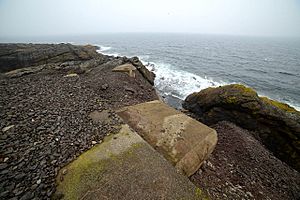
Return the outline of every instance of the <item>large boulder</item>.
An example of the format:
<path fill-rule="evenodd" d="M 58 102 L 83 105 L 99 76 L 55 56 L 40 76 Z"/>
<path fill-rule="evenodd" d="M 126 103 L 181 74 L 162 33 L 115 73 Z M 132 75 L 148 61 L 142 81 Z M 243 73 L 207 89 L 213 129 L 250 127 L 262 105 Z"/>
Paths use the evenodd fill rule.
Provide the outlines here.
<path fill-rule="evenodd" d="M 101 57 L 103 55 L 96 53 L 96 47 L 89 45 L 82 46 L 67 44 L 0 44 L 0 72 L 7 72 L 12 70 L 21 68 L 41 65 L 51 63 L 62 63 L 68 61 L 79 61 L 88 60 Z"/>
<path fill-rule="evenodd" d="M 297 170 L 300 171 L 300 113 L 296 110 L 288 105 L 263 97 L 259 97 L 257 93 L 252 89 L 238 84 L 233 84 L 215 88 L 208 88 L 190 95 L 186 98 L 183 104 L 184 108 L 196 114 L 199 120 L 209 125 L 225 120 L 230 121 L 246 129 L 257 131 L 256 137 L 260 140 L 279 158 L 284 161 Z"/>

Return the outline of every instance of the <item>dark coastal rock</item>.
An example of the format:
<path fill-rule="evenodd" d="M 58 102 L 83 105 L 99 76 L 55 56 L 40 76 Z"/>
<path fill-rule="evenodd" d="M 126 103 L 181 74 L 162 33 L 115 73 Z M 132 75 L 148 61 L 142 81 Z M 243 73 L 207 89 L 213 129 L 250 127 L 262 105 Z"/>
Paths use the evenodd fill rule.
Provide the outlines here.
<path fill-rule="evenodd" d="M 229 121 L 249 130 L 253 130 L 257 132 L 256 138 L 260 140 L 279 158 L 284 161 L 297 170 L 300 171 L 300 112 L 285 104 L 263 97 L 259 97 L 255 91 L 242 85 L 234 84 L 216 88 L 208 88 L 199 92 L 189 95 L 185 100 L 183 104 L 184 108 L 196 114 L 199 119 L 200 120 L 207 124 L 214 124 L 220 121 Z"/>
<path fill-rule="evenodd" d="M 0 44 L 0 72 L 7 72 L 16 69 L 32 66 L 34 66 L 51 63 L 60 63 L 68 61 L 77 61 L 88 60 L 101 56 L 95 51 L 96 47 L 89 45 L 84 46 L 80 46 L 68 44 Z"/>
<path fill-rule="evenodd" d="M 148 82 L 152 85 L 154 85 L 155 74 L 147 69 L 138 58 L 139 57 L 134 57 L 128 60 L 137 68 L 137 69 L 143 76 L 144 78 L 148 80 Z"/>

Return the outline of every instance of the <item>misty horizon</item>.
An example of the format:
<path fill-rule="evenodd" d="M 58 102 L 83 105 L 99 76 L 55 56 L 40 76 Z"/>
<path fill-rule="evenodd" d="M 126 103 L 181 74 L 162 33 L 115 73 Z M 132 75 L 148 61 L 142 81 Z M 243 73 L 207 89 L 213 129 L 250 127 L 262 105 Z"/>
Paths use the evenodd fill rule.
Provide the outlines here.
<path fill-rule="evenodd" d="M 121 33 L 163 33 L 186 34 L 201 34 L 251 36 L 276 37 L 300 37 L 300 1 L 294 0 L 290 0 L 286 1 L 282 0 L 256 0 L 249 2 L 244 2 L 236 0 L 230 0 L 225 2 L 220 0 L 206 1 L 189 0 L 184 2 L 180 1 L 173 1 L 169 0 L 161 2 L 157 0 L 147 1 L 130 0 L 125 2 L 119 1 L 97 0 L 89 0 L 85 1 L 79 0 L 72 1 L 68 0 L 60 1 L 56 0 L 52 1 L 47 1 L 29 0 L 25 1 L 9 0 L 0 0 L 0 38 L 7 38 L 61 36 L 76 36 Z"/>

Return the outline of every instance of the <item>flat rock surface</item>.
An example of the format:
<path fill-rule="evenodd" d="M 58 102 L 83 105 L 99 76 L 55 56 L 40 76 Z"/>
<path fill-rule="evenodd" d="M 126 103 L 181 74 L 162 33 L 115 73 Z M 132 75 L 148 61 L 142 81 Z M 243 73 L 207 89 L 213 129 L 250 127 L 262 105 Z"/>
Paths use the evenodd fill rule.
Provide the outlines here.
<path fill-rule="evenodd" d="M 118 115 L 135 130 L 150 144 L 157 150 L 179 170 L 188 176 L 192 175 L 208 157 L 213 150 L 217 142 L 217 136 L 216 131 L 178 111 L 172 108 L 160 101 L 153 101 L 126 107 L 117 111 Z"/>
<path fill-rule="evenodd" d="M 254 133 L 248 131 L 228 122 L 220 122 L 212 126 L 218 133 L 218 143 L 213 153 L 207 161 L 191 178 L 194 183 L 205 190 L 212 200 L 239 199 L 253 199 L 292 200 L 296 200 L 300 199 L 300 173 L 290 167 L 278 159 L 271 153 L 258 141 L 252 136 Z"/>
<path fill-rule="evenodd" d="M 105 138 L 103 142 L 80 156 L 74 161 L 61 170 L 58 179 L 58 187 L 55 197 L 59 197 L 65 199 L 115 199 L 142 200 L 153 199 L 190 199 L 202 199 L 201 189 L 197 188 L 184 176 L 177 173 L 172 165 L 167 161 L 147 143 L 136 133 L 130 130 L 129 125 L 123 125 L 118 133 Z"/>

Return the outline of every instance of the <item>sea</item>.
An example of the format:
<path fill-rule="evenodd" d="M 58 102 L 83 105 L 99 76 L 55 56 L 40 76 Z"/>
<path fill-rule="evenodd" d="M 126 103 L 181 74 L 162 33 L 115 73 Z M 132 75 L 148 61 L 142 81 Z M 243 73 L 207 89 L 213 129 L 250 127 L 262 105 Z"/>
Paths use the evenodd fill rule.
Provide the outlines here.
<path fill-rule="evenodd" d="M 131 57 L 135 56 L 139 57 L 146 67 L 156 74 L 155 85 L 161 96 L 171 103 L 176 99 L 182 101 L 190 94 L 209 87 L 216 87 L 233 83 L 239 83 L 254 88 L 260 96 L 266 96 L 272 99 L 286 103 L 300 111 L 300 38 L 262 37 L 221 35 L 190 34 L 160 33 L 111 33 L 107 34 L 72 36 L 63 36 L 15 38 L 0 38 L 0 42 L 53 43 L 92 44 L 99 47 L 99 52 L 111 56 L 124 56 Z"/>

